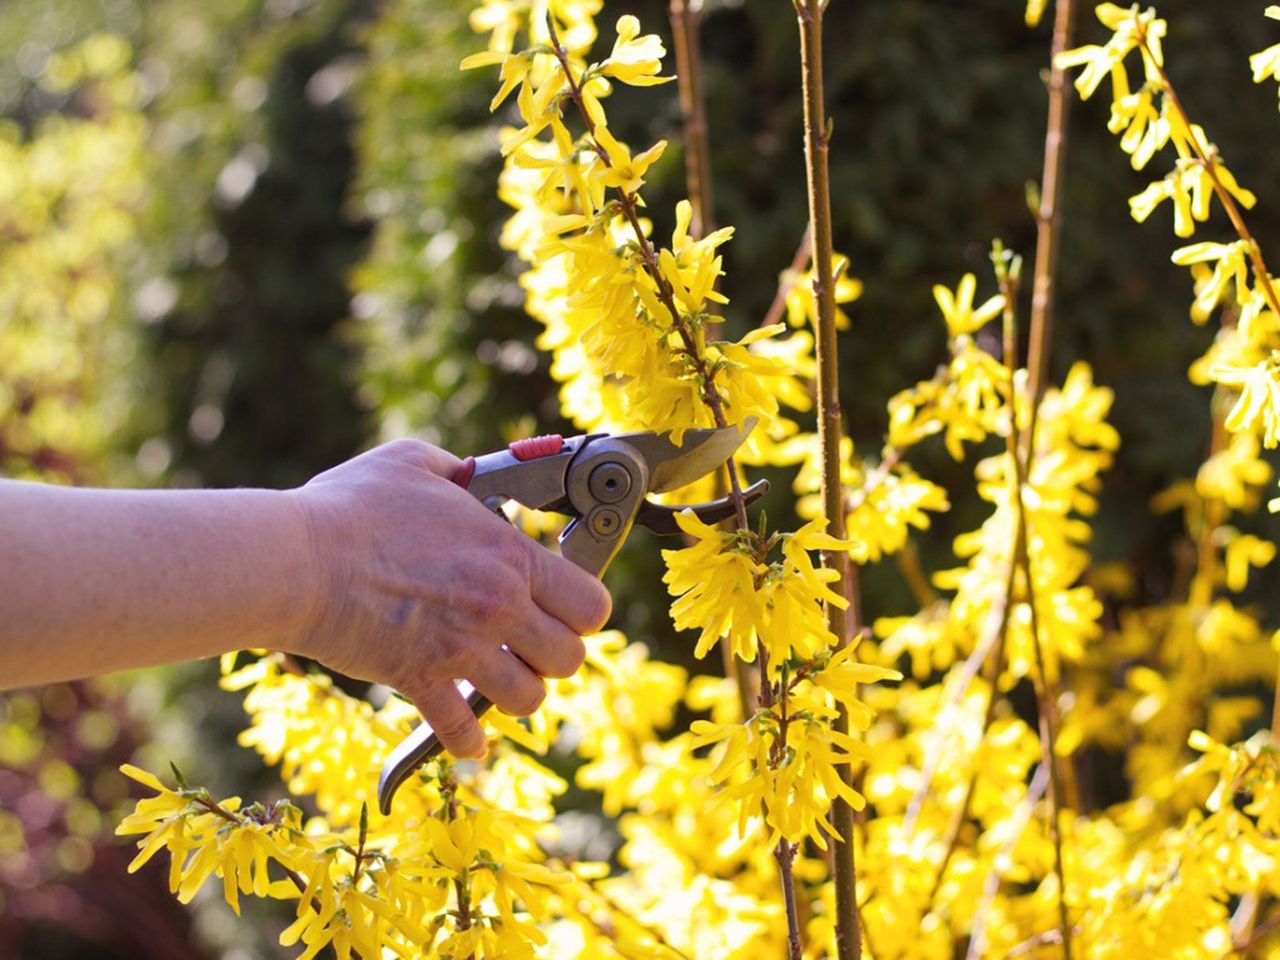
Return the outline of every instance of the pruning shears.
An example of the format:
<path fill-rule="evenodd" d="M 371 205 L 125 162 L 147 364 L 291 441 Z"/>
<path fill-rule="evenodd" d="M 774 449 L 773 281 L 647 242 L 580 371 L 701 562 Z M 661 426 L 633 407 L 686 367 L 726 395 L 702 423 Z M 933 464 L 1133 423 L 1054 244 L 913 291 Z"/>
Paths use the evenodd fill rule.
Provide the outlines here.
<path fill-rule="evenodd" d="M 464 460 L 451 479 L 501 516 L 507 500 L 533 510 L 563 514 L 571 519 L 558 538 L 561 555 L 595 576 L 601 577 L 636 523 L 664 536 L 680 533 L 675 514 L 691 508 L 703 522 L 714 523 L 732 516 L 735 506 L 728 497 L 688 507 L 673 507 L 650 502 L 646 494 L 668 492 L 689 484 L 723 465 L 745 440 L 757 421 L 751 417 L 739 425 L 716 429 L 687 429 L 679 446 L 668 435 L 651 432 L 583 435 L 567 438 L 552 434 L 517 440 L 503 450 Z M 423 722 L 398 744 L 382 768 L 378 786 L 378 803 L 383 815 L 389 813 L 396 790 L 416 769 L 438 755 L 444 747 L 428 723 Z M 477 718 L 493 704 L 464 679 L 457 684 Z M 760 480 L 742 492 L 748 503 L 767 492 L 768 481 Z"/>

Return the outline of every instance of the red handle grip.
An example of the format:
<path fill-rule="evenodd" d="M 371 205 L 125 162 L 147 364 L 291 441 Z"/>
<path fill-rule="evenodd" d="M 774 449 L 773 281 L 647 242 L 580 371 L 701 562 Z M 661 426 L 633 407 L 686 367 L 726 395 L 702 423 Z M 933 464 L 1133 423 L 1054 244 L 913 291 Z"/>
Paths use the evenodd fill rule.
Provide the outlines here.
<path fill-rule="evenodd" d="M 552 434 L 531 437 L 515 441 L 509 444 L 509 450 L 514 457 L 522 462 L 559 453 L 564 443 L 562 436 L 558 434 Z"/>

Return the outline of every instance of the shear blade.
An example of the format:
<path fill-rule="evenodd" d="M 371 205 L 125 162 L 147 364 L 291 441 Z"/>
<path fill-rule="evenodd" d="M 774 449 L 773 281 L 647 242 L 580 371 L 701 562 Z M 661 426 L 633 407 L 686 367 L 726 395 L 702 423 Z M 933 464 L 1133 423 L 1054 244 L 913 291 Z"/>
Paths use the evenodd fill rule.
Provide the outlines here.
<path fill-rule="evenodd" d="M 740 424 L 721 428 L 688 430 L 684 432 L 682 445 L 676 446 L 667 434 L 643 433 L 617 435 L 615 439 L 628 443 L 644 457 L 650 472 L 648 493 L 663 493 L 686 486 L 712 471 L 728 460 L 747 438 L 757 422 L 757 417 L 749 417 Z"/>
<path fill-rule="evenodd" d="M 676 519 L 677 514 L 691 509 L 699 519 L 708 524 L 713 524 L 729 518 L 735 513 L 736 507 L 730 497 L 723 497 L 713 501 L 683 506 L 672 506 L 657 504 L 647 500 L 641 505 L 636 515 L 635 523 L 644 527 L 659 535 L 675 535 L 681 532 Z M 744 502 L 749 505 L 767 492 L 770 486 L 767 480 L 761 479 L 743 491 Z"/>

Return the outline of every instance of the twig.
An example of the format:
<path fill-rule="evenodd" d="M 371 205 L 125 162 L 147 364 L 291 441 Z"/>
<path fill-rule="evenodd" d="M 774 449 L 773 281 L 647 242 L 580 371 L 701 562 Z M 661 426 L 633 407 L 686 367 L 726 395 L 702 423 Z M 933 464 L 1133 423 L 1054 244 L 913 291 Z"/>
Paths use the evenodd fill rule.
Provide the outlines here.
<path fill-rule="evenodd" d="M 1222 184 L 1213 158 L 1206 153 L 1198 137 L 1192 135 L 1188 141 L 1196 161 L 1205 172 L 1238 237 L 1247 248 L 1258 284 L 1272 311 L 1280 316 L 1280 300 L 1258 243 L 1248 228 L 1238 204 Z M 1165 69 L 1152 54 L 1144 31 L 1137 37 L 1148 62 L 1155 66 L 1167 102 L 1177 114 L 1184 129 L 1192 129 L 1191 121 Z M 1212 530 L 1225 521 L 1225 511 L 1220 503 L 1206 503 L 1199 546 L 1200 568 L 1213 567 L 1211 538 Z M 1206 588 L 1211 593 L 1213 586 L 1211 575 L 1203 576 L 1199 570 L 1191 588 L 1195 595 L 1190 602 L 1200 601 L 1207 605 L 1211 597 L 1205 595 Z M 1224 447 L 1226 440 L 1220 417 L 1215 417 L 1211 455 Z M 1224 314 L 1223 326 L 1235 323 L 1234 314 Z"/>
<path fill-rule="evenodd" d="M 639 220 L 637 195 L 619 187 L 619 204 L 624 215 L 632 227 L 643 266 L 655 283 L 658 299 L 671 315 L 673 326 L 681 340 L 684 354 L 689 357 L 701 384 L 703 397 L 718 428 L 725 428 L 727 424 L 721 399 L 714 386 L 714 376 L 698 346 L 698 341 L 685 317 L 680 314 L 670 284 L 659 268 L 657 255 Z M 547 21 L 551 48 L 564 74 L 571 98 L 577 107 L 597 155 L 606 166 L 613 166 L 608 154 L 595 139 L 595 125 L 583 99 L 580 79 L 575 79 L 565 49 L 560 42 L 553 14 L 548 10 Z M 749 532 L 750 524 L 734 460 L 729 458 L 728 469 L 732 498 L 739 529 Z"/>
<path fill-rule="evenodd" d="M 822 496 L 829 534 L 843 540 L 845 529 L 844 494 L 841 477 L 840 451 L 842 431 L 835 318 L 831 205 L 828 158 L 831 130 L 826 118 L 823 85 L 823 0 L 794 0 L 798 19 L 803 82 L 805 149 L 815 299 L 817 310 L 816 350 L 818 365 L 818 431 L 822 460 Z M 841 796 L 832 801 L 832 822 L 839 839 L 833 839 L 833 867 L 835 887 L 835 939 L 837 960 L 858 960 L 863 952 L 857 903 L 853 807 Z M 848 645 L 850 637 L 859 633 L 863 619 L 857 573 L 846 550 L 823 550 L 823 565 L 839 572 L 841 592 L 849 604 L 846 613 L 828 604 L 827 621 L 840 649 Z M 843 734 L 849 731 L 848 709 L 840 703 L 834 727 Z M 846 764 L 838 773 L 850 787 L 854 782 L 853 771 Z"/>
<path fill-rule="evenodd" d="M 1205 172 L 1238 237 L 1248 250 L 1257 282 L 1272 311 L 1280 316 L 1280 301 L 1260 247 L 1247 225 L 1238 204 L 1221 182 L 1213 158 L 1206 153 L 1198 137 L 1193 134 L 1188 141 L 1197 161 Z M 1227 507 L 1220 500 L 1205 500 L 1197 552 L 1198 559 L 1196 574 L 1192 581 L 1189 605 L 1208 607 L 1215 584 L 1217 566 L 1212 534 L 1227 518 Z M 1163 65 L 1152 55 L 1144 32 L 1139 35 L 1139 42 L 1148 62 L 1155 66 L 1168 103 L 1178 115 L 1184 128 L 1191 130 L 1190 119 Z M 1248 933 L 1255 914 L 1243 917 L 1241 932 L 1247 935 L 1246 947 L 1231 951 L 1237 953 L 1247 950 L 1259 933 L 1263 935 L 1280 922 L 1280 913 L 1274 913 L 1253 932 Z M 1210 457 L 1224 449 L 1227 441 L 1223 415 L 1215 412 Z M 1280 731 L 1280 695 L 1276 695 L 1271 721 L 1273 739 Z M 1235 315 L 1223 315 L 1223 326 L 1234 323 Z M 1275 685 L 1280 692 L 1280 672 Z"/>
<path fill-rule="evenodd" d="M 1212 158 L 1205 153 L 1197 137 L 1192 136 L 1189 141 L 1196 160 L 1205 171 L 1238 237 L 1247 247 L 1258 283 L 1272 310 L 1280 316 L 1280 303 L 1260 247 L 1249 230 L 1235 200 L 1222 184 Z M 1210 603 L 1216 566 L 1213 556 L 1212 532 L 1225 521 L 1225 506 L 1217 501 L 1208 501 L 1205 506 L 1197 550 L 1198 557 L 1197 572 L 1192 582 L 1189 604 L 1206 606 Z M 1156 69 L 1167 101 L 1179 117 L 1184 128 L 1191 129 L 1191 121 L 1163 66 L 1152 56 L 1144 33 L 1139 36 L 1140 46 Z M 1226 436 L 1221 417 L 1215 416 L 1209 456 L 1225 448 Z M 1224 325 L 1234 324 L 1232 315 L 1223 317 Z"/>
<path fill-rule="evenodd" d="M 1258 282 L 1273 312 L 1280 316 L 1280 302 L 1259 245 L 1249 230 L 1237 203 L 1223 185 L 1217 173 L 1213 159 L 1206 154 L 1195 136 L 1190 138 L 1190 146 L 1197 160 L 1209 177 L 1215 192 L 1239 238 L 1246 243 Z M 1140 43 L 1150 62 L 1154 64 L 1169 102 L 1179 116 L 1184 127 L 1190 130 L 1191 122 L 1165 70 L 1150 53 L 1144 32 L 1140 38 Z"/>
<path fill-rule="evenodd" d="M 465 867 L 462 874 L 454 877 L 453 882 L 457 906 L 457 929 L 464 931 L 472 928 L 472 920 L 469 881 L 470 870 Z M 442 812 L 446 823 L 457 819 L 457 794 L 458 784 L 455 778 L 450 774 L 441 778 L 440 787 L 442 797 L 445 801 Z M 474 954 L 468 956 L 467 960 L 472 960 Z"/>
<path fill-rule="evenodd" d="M 986 673 L 990 676 L 992 660 L 999 661 L 1001 654 L 995 650 L 998 644 L 1002 649 L 1013 588 L 1014 565 L 1011 558 L 1007 565 L 1003 591 L 995 597 L 988 613 L 988 623 L 994 625 L 974 648 L 956 676 L 939 711 L 939 717 L 960 703 L 983 663 L 988 665 Z M 932 780 L 944 752 L 947 731 L 939 729 L 922 766 L 920 781 L 907 808 L 904 820 L 904 831 L 909 836 L 913 834 Z M 991 693 L 993 700 L 995 692 L 992 684 Z M 984 721 L 983 734 L 987 727 Z M 990 714 L 990 703 L 986 711 Z"/>
<path fill-rule="evenodd" d="M 1021 443 L 1025 475 L 1030 477 L 1036 450 L 1036 436 L 1041 404 L 1046 390 L 1055 316 L 1055 300 L 1062 217 L 1061 213 L 1062 175 L 1068 141 L 1070 101 L 1066 69 L 1058 64 L 1058 57 L 1073 45 L 1076 14 L 1074 0 L 1057 0 L 1050 59 L 1049 96 L 1040 205 L 1037 214 L 1037 230 L 1028 349 L 1028 426 Z M 1079 800 L 1074 768 L 1068 765 L 1066 772 L 1066 788 L 1072 803 L 1078 806 Z"/>
<path fill-rule="evenodd" d="M 1040 631 L 1030 563 L 1024 544 L 1023 570 L 1028 586 L 1028 603 L 1037 669 L 1036 689 L 1038 704 L 1040 737 L 1042 745 L 1043 761 L 1049 770 L 1049 832 L 1054 848 L 1054 866 L 1058 884 L 1058 904 L 1064 959 L 1071 960 L 1071 931 L 1066 900 L 1066 885 L 1061 826 L 1063 803 L 1062 785 L 1057 763 L 1056 748 L 1058 724 L 1057 705 L 1057 685 L 1048 674 Z M 1018 504 L 1019 511 L 1026 512 L 1020 494 Z"/>
<path fill-rule="evenodd" d="M 803 952 L 800 936 L 801 928 L 798 913 L 794 881 L 793 862 L 797 847 L 784 839 L 780 839 L 774 853 L 780 875 L 785 878 L 783 889 L 788 931 L 788 960 L 802 960 Z"/>
<path fill-rule="evenodd" d="M 761 647 L 759 651 L 759 701 L 762 708 L 769 709 L 777 707 L 778 731 L 771 744 L 768 759 L 770 770 L 777 771 L 787 762 L 786 746 L 791 718 L 789 711 L 789 695 L 794 684 L 784 663 L 777 685 L 769 680 L 769 658 L 767 649 Z M 780 836 L 773 852 L 781 883 L 788 928 L 788 960 L 802 960 L 803 950 L 793 867 L 796 847 Z"/>
<path fill-rule="evenodd" d="M 674 41 L 680 105 L 682 114 L 687 192 L 692 211 L 689 233 L 696 240 L 714 229 L 713 187 L 700 50 L 700 29 L 702 0 L 671 0 L 669 14 Z M 753 713 L 751 668 L 736 655 L 729 644 L 721 644 L 725 675 L 734 681 L 737 690 L 742 719 L 748 718 Z M 730 485 L 727 473 L 717 471 L 715 496 L 727 494 Z"/>
<path fill-rule="evenodd" d="M 922 568 L 918 551 L 913 543 L 909 542 L 896 554 L 896 563 L 915 599 L 922 609 L 929 607 L 937 602 L 937 597 Z"/>
<path fill-rule="evenodd" d="M 773 300 L 760 324 L 761 327 L 768 327 L 780 322 L 786 309 L 786 299 L 798 280 L 802 272 L 810 261 L 812 246 L 812 224 L 810 223 L 806 228 L 788 269 L 781 277 Z"/>
<path fill-rule="evenodd" d="M 974 767 L 970 772 L 964 796 L 949 825 L 946 846 L 927 900 L 926 912 L 932 909 L 950 862 L 958 846 L 959 836 L 969 813 L 979 773 L 977 761 L 994 716 L 997 699 L 1000 668 L 1007 636 L 1016 567 L 1011 562 L 1005 589 L 998 614 L 998 626 L 995 634 L 996 640 L 985 663 L 984 678 L 989 688 L 975 756 Z M 917 818 L 923 801 L 914 808 Z M 940 757 L 942 750 L 937 750 L 934 756 L 935 761 Z M 1019 530 L 1017 537 L 1026 536 Z"/>
<path fill-rule="evenodd" d="M 1030 477 L 1036 453 L 1036 436 L 1041 406 L 1046 389 L 1055 317 L 1055 299 L 1062 219 L 1062 173 L 1067 149 L 1071 98 L 1065 68 L 1058 64 L 1059 56 L 1073 45 L 1076 11 L 1074 0 L 1057 0 L 1051 46 L 1048 107 L 1040 204 L 1037 214 L 1037 228 L 1028 347 L 1028 426 L 1021 443 L 1024 475 Z M 1066 789 L 1073 804 L 1080 803 L 1073 767 L 1067 766 Z"/>
<path fill-rule="evenodd" d="M 1027 534 L 1025 514 L 1015 510 L 1013 539 L 1002 593 L 998 594 L 990 611 L 995 627 L 987 642 L 978 645 L 966 661 L 947 708 L 963 698 L 980 661 L 984 662 L 984 679 L 987 683 L 988 693 L 976 752 L 980 750 L 994 716 L 1001 662 L 1008 632 L 1020 551 L 1025 552 Z M 1017 479 L 1019 447 L 1016 425 L 1016 393 L 1013 374 L 1016 364 L 1016 332 L 1014 300 L 1016 293 L 1016 276 L 1009 275 L 1007 262 L 996 258 L 996 272 L 1005 298 L 1004 315 L 1004 357 L 1009 373 L 1010 432 L 1006 444 L 1006 455 L 1015 471 L 1015 497 L 1021 498 L 1021 486 Z M 976 762 L 967 782 L 965 793 L 949 824 L 946 845 L 928 898 L 926 910 L 931 910 L 959 841 L 959 836 L 970 809 L 979 771 Z M 935 741 L 935 747 L 922 772 L 922 780 L 909 807 L 906 822 L 912 832 L 928 792 L 930 781 L 943 753 L 946 732 L 940 732 Z"/>
<path fill-rule="evenodd" d="M 243 825 L 245 821 L 243 817 L 228 810 L 208 795 L 194 797 L 195 801 L 209 812 L 235 825 Z M 301 875 L 281 862 L 280 867 L 286 876 L 294 885 L 301 894 L 306 892 L 308 885 Z M 310 901 L 310 905 L 318 916 L 322 911 L 322 907 L 318 900 L 313 897 Z M 357 960 L 361 960 L 361 955 L 352 947 L 351 956 Z"/>
<path fill-rule="evenodd" d="M 686 177 L 692 213 L 690 233 L 695 239 L 703 237 L 714 229 L 714 214 L 709 142 L 701 64 L 700 39 L 701 0 L 671 0 L 669 14 L 674 39 L 679 95 L 683 119 Z"/>
<path fill-rule="evenodd" d="M 673 324 L 701 380 L 704 399 L 711 410 L 717 426 L 722 428 L 727 425 L 721 400 L 714 388 L 713 376 L 699 350 L 697 341 L 684 317 L 678 311 L 670 285 L 658 268 L 656 255 L 639 222 L 637 197 L 625 190 L 618 189 L 620 205 L 633 230 L 644 267 L 655 283 L 659 300 L 672 316 Z M 582 98 L 580 81 L 575 79 L 565 51 L 558 38 L 553 16 L 549 12 L 547 19 L 551 46 L 565 76 L 571 98 L 575 102 L 589 135 L 594 139 L 594 123 Z M 785 899 L 789 902 L 788 917 L 796 925 L 790 928 L 793 960 L 800 960 L 798 919 L 794 904 L 793 851 L 790 857 L 776 855 Z M 727 465 L 738 528 L 743 531 L 751 531 L 741 487 L 732 459 Z M 766 689 L 772 689 L 762 656 L 760 683 L 763 703 Z M 606 165 L 612 165 L 608 153 L 595 142 L 596 153 Z M 785 713 L 786 691 L 782 689 L 784 717 L 781 740 L 785 743 Z M 787 841 L 779 840 L 780 848 Z"/>
<path fill-rule="evenodd" d="M 1233 944 L 1232 948 L 1222 955 L 1220 960 L 1225 960 L 1245 954 L 1260 943 L 1275 930 L 1280 927 L 1280 909 L 1277 909 L 1267 916 L 1252 932 L 1246 939 L 1239 943 Z"/>
<path fill-rule="evenodd" d="M 1063 943 L 1062 932 L 1058 929 L 1053 929 L 1036 935 L 1016 945 L 1009 950 L 1007 957 L 1012 958 L 1028 955 L 1041 946 Z"/>
<path fill-rule="evenodd" d="M 1034 446 L 1036 416 L 1045 390 L 1054 319 L 1054 299 L 1061 227 L 1061 209 L 1062 171 L 1068 140 L 1070 96 L 1064 68 L 1057 65 L 1058 56 L 1071 47 L 1074 24 L 1074 0 L 1057 0 L 1052 45 L 1048 114 L 1040 204 L 1037 217 L 1037 230 L 1027 363 L 1029 373 L 1030 423 L 1025 440 L 1024 459 Z M 1011 369 L 1017 361 L 1010 359 Z"/>
<path fill-rule="evenodd" d="M 1030 450 L 1020 444 L 1016 410 L 1016 393 L 1010 365 L 1010 448 L 1014 482 L 1013 501 L 1016 509 L 1017 529 L 1014 564 L 1023 571 L 1036 665 L 1036 689 L 1043 762 L 1049 773 L 1049 832 L 1054 848 L 1054 866 L 1058 887 L 1058 909 L 1064 960 L 1071 960 L 1071 932 L 1066 901 L 1066 888 L 1060 824 L 1063 796 L 1056 755 L 1058 721 L 1057 710 L 1057 684 L 1049 676 L 1040 632 L 1035 583 L 1029 549 L 1029 533 L 1024 496 Z M 1016 358 L 1016 325 L 1014 317 L 1017 277 L 1010 274 L 997 260 L 997 273 L 1004 299 L 1005 358 Z M 1021 453 L 1025 449 L 1028 460 L 1024 461 Z"/>
<path fill-rule="evenodd" d="M 1036 805 L 1046 789 L 1048 781 L 1047 768 L 1041 763 L 1034 774 L 1026 796 L 1011 821 L 1009 836 L 1004 846 L 998 853 L 984 882 L 982 898 L 974 914 L 974 922 L 964 960 L 979 960 L 985 948 L 985 930 L 986 918 L 998 892 L 1000 883 L 999 858 L 1010 853 L 1016 845 L 1032 816 Z"/>
<path fill-rule="evenodd" d="M 577 878 L 585 888 L 602 900 L 612 913 L 619 915 L 650 937 L 662 948 L 671 952 L 682 960 L 693 960 L 690 956 L 670 943 L 660 930 L 635 916 L 631 911 L 608 892 L 589 879 Z M 600 930 L 599 924 L 584 913 L 585 918 Z M 616 939 L 616 932 L 602 931 Z"/>

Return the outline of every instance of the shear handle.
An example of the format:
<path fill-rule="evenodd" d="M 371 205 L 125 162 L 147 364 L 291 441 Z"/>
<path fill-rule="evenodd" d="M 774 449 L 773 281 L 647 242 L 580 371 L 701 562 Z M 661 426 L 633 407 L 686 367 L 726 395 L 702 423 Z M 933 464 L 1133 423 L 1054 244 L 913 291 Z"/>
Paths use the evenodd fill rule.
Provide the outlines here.
<path fill-rule="evenodd" d="M 377 791 L 379 809 L 384 816 L 389 815 L 395 793 L 417 768 L 433 759 L 443 751 L 443 745 L 429 724 L 424 722 L 415 727 L 394 749 L 384 764 L 379 779 Z M 468 706 L 477 717 L 481 716 L 492 706 L 492 702 L 465 680 L 458 683 L 459 692 L 465 695 Z"/>
<path fill-rule="evenodd" d="M 521 448 L 514 444 L 510 448 L 481 456 L 465 458 L 451 479 L 478 499 L 491 506 L 511 499 L 532 510 L 544 510 L 565 496 L 568 469 L 575 456 L 593 436 L 578 436 L 562 441 L 555 451 L 540 452 L 540 448 Z"/>

